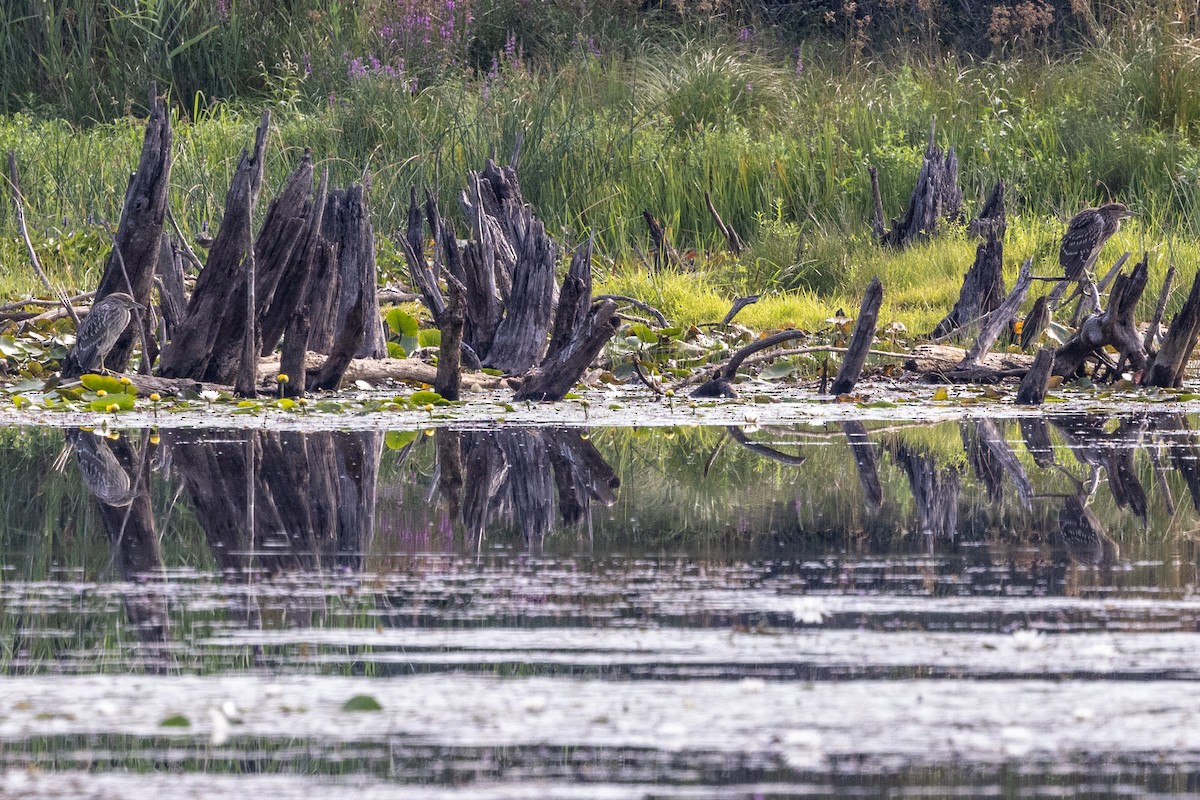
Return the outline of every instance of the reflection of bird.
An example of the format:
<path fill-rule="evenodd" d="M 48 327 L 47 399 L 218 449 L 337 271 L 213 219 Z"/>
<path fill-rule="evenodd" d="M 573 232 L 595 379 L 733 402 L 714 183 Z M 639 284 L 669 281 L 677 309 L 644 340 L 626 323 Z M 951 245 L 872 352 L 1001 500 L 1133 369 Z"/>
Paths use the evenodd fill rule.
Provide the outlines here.
<path fill-rule="evenodd" d="M 81 372 L 88 372 L 104 368 L 104 360 L 131 321 L 132 310 L 140 306 L 128 293 L 116 292 L 107 295 L 93 305 L 78 331 L 72 355 Z"/>
<path fill-rule="evenodd" d="M 1059 520 L 1060 526 L 1059 534 L 1065 550 L 1071 561 L 1085 566 L 1110 566 L 1116 563 L 1119 557 L 1119 546 L 1105 534 L 1098 520 L 1089 508 L 1085 506 L 1082 498 L 1075 496 L 1067 498 L 1060 512 Z"/>
<path fill-rule="evenodd" d="M 83 432 L 75 440 L 75 451 L 80 472 L 89 491 L 101 504 L 116 507 L 130 506 L 134 497 L 129 476 L 103 438 Z"/>
<path fill-rule="evenodd" d="M 1119 229 L 1121 220 L 1132 216 L 1123 203 L 1108 203 L 1096 208 L 1087 208 L 1077 213 L 1069 222 L 1060 247 L 1060 263 L 1069 282 L 1081 280 L 1087 270 L 1091 268 L 1104 244 Z"/>

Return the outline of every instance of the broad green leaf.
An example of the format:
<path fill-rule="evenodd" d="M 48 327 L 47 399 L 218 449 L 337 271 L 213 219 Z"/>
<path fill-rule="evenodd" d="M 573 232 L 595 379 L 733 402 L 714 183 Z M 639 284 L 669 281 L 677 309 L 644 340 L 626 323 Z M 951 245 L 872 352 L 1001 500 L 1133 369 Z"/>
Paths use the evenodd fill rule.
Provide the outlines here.
<path fill-rule="evenodd" d="M 629 326 L 629 332 L 643 342 L 652 344 L 658 341 L 658 335 L 648 326 L 642 323 L 631 323 Z"/>
<path fill-rule="evenodd" d="M 129 384 L 123 384 L 119 379 L 109 376 L 89 373 L 81 376 L 80 380 L 84 387 L 92 391 L 97 391 L 104 390 L 110 394 L 125 393 L 126 389 Z"/>
<path fill-rule="evenodd" d="M 367 695 L 356 695 L 348 700 L 342 707 L 343 711 L 356 712 L 374 712 L 381 711 L 383 707 L 373 696 Z"/>
<path fill-rule="evenodd" d="M 94 400 L 89 404 L 89 408 L 94 411 L 107 412 L 115 410 L 111 407 L 116 406 L 116 410 L 123 411 L 127 411 L 134 408 L 135 400 L 133 396 L 123 393 L 114 393 Z"/>
<path fill-rule="evenodd" d="M 421 329 L 417 336 L 419 347 L 440 347 L 441 343 L 441 331 L 437 329 Z"/>
<path fill-rule="evenodd" d="M 416 337 L 418 334 L 418 321 L 413 316 L 398 308 L 392 308 L 388 312 L 385 318 L 389 329 L 402 336 L 411 337 Z"/>
<path fill-rule="evenodd" d="M 761 372 L 760 377 L 767 380 L 777 380 L 789 376 L 797 369 L 797 365 L 785 360 L 781 360 L 773 363 L 768 366 Z"/>
<path fill-rule="evenodd" d="M 176 714 L 163 719 L 160 723 L 160 727 L 190 727 L 191 723 L 187 716 L 180 714 Z"/>
<path fill-rule="evenodd" d="M 409 398 L 409 402 L 415 405 L 422 406 L 428 404 L 435 404 L 443 400 L 442 396 L 436 392 L 428 390 L 422 390 L 413 393 Z"/>
<path fill-rule="evenodd" d="M 398 343 L 391 341 L 386 342 L 389 357 L 397 359 L 402 359 L 407 357 L 407 351 Z"/>

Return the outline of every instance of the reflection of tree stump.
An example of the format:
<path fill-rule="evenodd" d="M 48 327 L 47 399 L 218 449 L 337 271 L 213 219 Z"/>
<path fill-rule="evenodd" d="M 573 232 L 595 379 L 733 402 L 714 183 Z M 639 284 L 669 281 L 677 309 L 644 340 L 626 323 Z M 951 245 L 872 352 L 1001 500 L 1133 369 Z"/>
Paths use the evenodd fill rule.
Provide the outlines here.
<path fill-rule="evenodd" d="M 841 426 L 854 455 L 857 472 L 867 506 L 873 510 L 881 508 L 883 500 L 883 492 L 878 473 L 878 461 L 877 448 L 870 440 L 864 425 L 857 421 L 843 422 Z"/>
<path fill-rule="evenodd" d="M 952 468 L 939 469 L 933 457 L 921 454 L 910 448 L 900 438 L 894 438 L 888 444 L 888 449 L 894 461 L 906 474 L 912 492 L 917 513 L 917 527 L 921 533 L 930 537 L 952 537 L 957 533 L 958 517 L 958 502 L 961 486 L 959 472 Z"/>
<path fill-rule="evenodd" d="M 215 558 L 222 569 L 242 571 L 256 566 L 271 572 L 299 570 L 314 571 L 340 564 L 359 568 L 372 539 L 381 434 L 370 432 L 223 431 L 219 432 L 175 429 L 163 433 L 171 449 L 172 461 L 190 495 L 196 516 L 207 536 Z M 249 503 L 248 484 L 254 493 L 254 516 L 252 528 L 247 525 Z M 247 471 L 252 465 L 254 471 L 247 482 Z M 253 455 L 248 455 L 246 445 L 253 446 Z"/>
<path fill-rule="evenodd" d="M 1054 449 L 1047 423 L 1042 417 L 1035 417 L 1027 416 L 1019 418 L 1019 426 L 1028 451 L 1038 466 L 1044 468 L 1051 466 L 1055 463 Z"/>
<path fill-rule="evenodd" d="M 453 505 L 459 500 L 459 487 L 465 487 L 461 495 L 461 515 L 465 535 L 479 548 L 495 522 L 500 521 L 515 526 L 530 549 L 537 551 L 554 526 L 554 501 L 564 525 L 575 525 L 586 521 L 590 529 L 590 506 L 594 500 L 610 506 L 615 500 L 619 481 L 611 467 L 590 442 L 574 429 L 529 428 L 447 434 L 439 446 L 439 460 L 444 466 L 462 459 L 462 477 L 438 482 L 444 497 Z"/>
<path fill-rule="evenodd" d="M 1155 414 L 1150 417 L 1155 428 L 1161 432 L 1166 440 L 1165 447 L 1173 465 L 1183 478 L 1188 488 L 1194 507 L 1200 512 L 1200 440 L 1190 427 L 1184 414 Z"/>
<path fill-rule="evenodd" d="M 1104 468 L 1108 481 L 1109 488 L 1118 507 L 1127 507 L 1145 523 L 1148 512 L 1148 500 L 1134 466 L 1134 449 L 1131 445 L 1133 437 L 1128 421 L 1124 420 L 1115 432 L 1108 433 L 1103 429 L 1107 419 L 1099 416 L 1078 414 L 1052 417 L 1050 422 L 1062 435 L 1068 447 L 1080 462 L 1095 468 Z"/>
<path fill-rule="evenodd" d="M 169 652 L 164 646 L 169 640 L 169 619 L 166 595 L 154 590 L 151 582 L 163 573 L 164 566 L 150 501 L 149 486 L 149 453 L 144 449 L 139 453 L 130 442 L 128 433 L 115 440 L 97 436 L 92 431 L 70 430 L 66 437 L 73 447 L 84 483 L 96 503 L 113 555 L 113 561 L 122 580 L 139 585 L 137 589 L 124 595 L 127 619 L 143 647 L 144 665 L 148 671 L 164 672 L 169 665 Z"/>

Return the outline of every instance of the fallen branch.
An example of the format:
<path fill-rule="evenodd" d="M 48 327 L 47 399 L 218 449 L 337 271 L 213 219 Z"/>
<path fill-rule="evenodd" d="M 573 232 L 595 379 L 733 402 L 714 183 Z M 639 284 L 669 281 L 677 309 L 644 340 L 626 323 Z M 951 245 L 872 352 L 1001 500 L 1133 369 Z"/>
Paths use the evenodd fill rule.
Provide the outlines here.
<path fill-rule="evenodd" d="M 706 206 L 718 229 L 722 234 L 726 240 L 730 251 L 735 256 L 740 255 L 745 246 L 735 230 L 724 222 L 712 201 L 710 194 L 706 191 L 704 195 Z"/>
<path fill-rule="evenodd" d="M 866 289 L 846 356 L 830 390 L 833 395 L 840 395 L 850 392 L 859 379 L 874 337 L 879 311 L 883 297 L 882 283 L 876 275 Z"/>
<path fill-rule="evenodd" d="M 652 315 L 658 323 L 660 327 L 667 327 L 668 321 L 664 314 L 654 307 L 638 299 L 623 295 L 605 294 L 593 297 L 594 302 L 609 300 L 634 306 Z"/>
<path fill-rule="evenodd" d="M 60 298 L 60 302 L 71 317 L 77 330 L 80 325 L 80 320 L 63 292 L 55 289 L 41 266 L 28 232 L 19 184 L 15 154 L 13 151 L 8 151 L 8 181 L 10 185 L 11 195 L 18 230 L 25 244 L 31 265 L 33 269 L 48 291 Z"/>

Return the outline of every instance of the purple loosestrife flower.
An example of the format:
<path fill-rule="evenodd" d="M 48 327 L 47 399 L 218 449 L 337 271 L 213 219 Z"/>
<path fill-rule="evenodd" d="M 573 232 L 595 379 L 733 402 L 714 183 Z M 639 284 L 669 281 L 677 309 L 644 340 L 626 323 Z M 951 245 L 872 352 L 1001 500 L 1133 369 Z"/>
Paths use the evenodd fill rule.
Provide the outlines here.
<path fill-rule="evenodd" d="M 305 51 L 302 55 L 303 74 L 305 78 L 310 78 L 312 75 L 312 68 L 309 53 Z"/>
<path fill-rule="evenodd" d="M 228 0 L 217 0 L 216 7 L 219 18 L 223 21 L 228 21 L 230 16 Z"/>
<path fill-rule="evenodd" d="M 751 28 L 744 27 L 739 30 L 738 35 L 738 41 L 741 43 L 745 43 L 749 41 L 751 37 Z"/>

